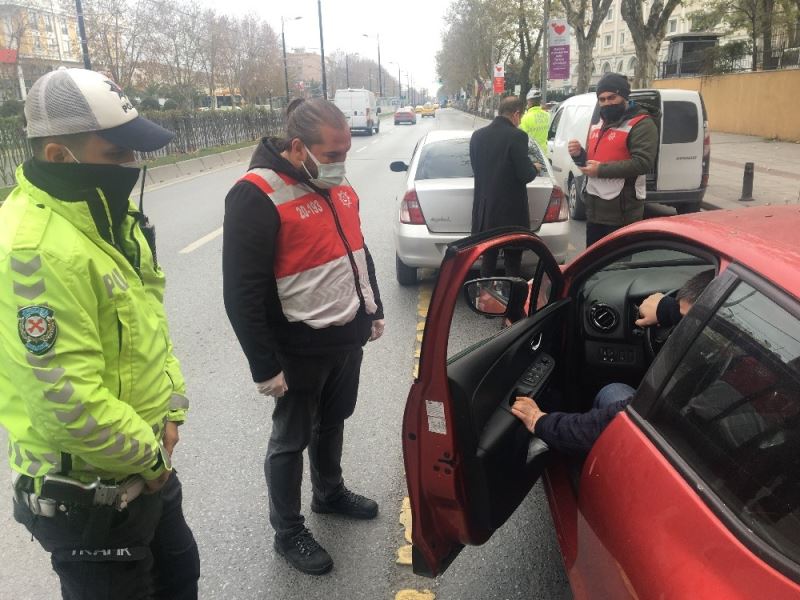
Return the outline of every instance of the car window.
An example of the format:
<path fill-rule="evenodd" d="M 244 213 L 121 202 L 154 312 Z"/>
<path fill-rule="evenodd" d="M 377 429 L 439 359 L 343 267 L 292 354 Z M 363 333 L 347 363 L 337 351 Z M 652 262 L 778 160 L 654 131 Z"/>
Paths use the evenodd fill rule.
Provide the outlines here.
<path fill-rule="evenodd" d="M 469 138 L 430 142 L 423 146 L 414 180 L 460 178 L 473 178 L 473 173 L 469 153 Z"/>
<path fill-rule="evenodd" d="M 699 135 L 699 123 L 697 107 L 695 103 L 686 101 L 664 101 L 664 105 L 663 144 L 691 143 L 697 140 Z"/>
<path fill-rule="evenodd" d="M 565 108 L 556 112 L 556 113 L 551 122 L 549 127 L 547 139 L 551 140 L 555 139 L 558 128 L 558 125 L 564 113 L 567 109 Z"/>
<path fill-rule="evenodd" d="M 545 161 L 543 157 L 543 152 L 541 148 L 532 140 L 534 139 L 529 139 L 528 155 L 532 162 L 541 164 L 545 164 Z"/>
<path fill-rule="evenodd" d="M 746 283 L 738 284 L 694 342 L 663 390 L 650 421 L 705 483 L 744 524 L 770 545 L 796 562 L 800 562 L 800 324 L 798 318 Z"/>

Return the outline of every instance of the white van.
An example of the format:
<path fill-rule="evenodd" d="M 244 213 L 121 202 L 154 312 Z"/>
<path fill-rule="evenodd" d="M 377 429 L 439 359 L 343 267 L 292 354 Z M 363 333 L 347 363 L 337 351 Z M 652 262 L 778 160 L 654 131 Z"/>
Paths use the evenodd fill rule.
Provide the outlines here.
<path fill-rule="evenodd" d="M 701 95 L 694 91 L 671 89 L 657 90 L 633 90 L 630 98 L 656 117 L 660 141 L 655 170 L 647 175 L 646 202 L 667 204 L 675 207 L 679 214 L 699 211 L 707 187 L 710 161 L 710 141 L 706 111 Z M 582 194 L 584 177 L 567 150 L 569 140 L 576 139 L 586 146 L 590 125 L 599 119 L 596 93 L 588 93 L 569 98 L 558 106 L 552 118 L 548 134 L 548 153 L 557 183 L 567 191 L 571 218 L 581 220 L 586 217 Z"/>
<path fill-rule="evenodd" d="M 380 126 L 379 116 L 380 112 L 375 94 L 369 90 L 348 88 L 336 90 L 333 102 L 344 114 L 347 118 L 351 132 L 356 131 L 363 131 L 370 135 L 379 132 Z"/>

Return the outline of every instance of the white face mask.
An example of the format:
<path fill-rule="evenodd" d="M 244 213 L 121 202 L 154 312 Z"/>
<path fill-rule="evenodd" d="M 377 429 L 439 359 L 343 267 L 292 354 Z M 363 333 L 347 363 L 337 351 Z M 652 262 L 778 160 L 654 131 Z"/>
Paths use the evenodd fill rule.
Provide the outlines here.
<path fill-rule="evenodd" d="M 316 166 L 319 175 L 314 179 L 304 163 L 302 165 L 310 179 L 311 183 L 322 189 L 329 189 L 341 184 L 344 179 L 346 171 L 344 162 L 322 164 L 308 149 L 308 154 Z"/>

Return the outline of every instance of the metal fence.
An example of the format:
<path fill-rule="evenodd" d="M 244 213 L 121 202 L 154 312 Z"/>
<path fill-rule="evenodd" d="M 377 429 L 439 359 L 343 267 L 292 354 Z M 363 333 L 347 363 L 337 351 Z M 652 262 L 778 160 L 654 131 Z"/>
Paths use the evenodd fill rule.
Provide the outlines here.
<path fill-rule="evenodd" d="M 170 155 L 178 156 L 193 153 L 210 148 L 232 145 L 257 140 L 265 136 L 282 136 L 285 124 L 283 112 L 264 110 L 233 110 L 231 111 L 201 111 L 189 113 L 176 111 L 148 113 L 143 115 L 149 119 L 176 133 L 175 139 L 166 147 L 158 151 L 139 155 L 143 160 Z M 24 124 L 21 118 L 0 119 L 0 181 L 3 187 L 15 184 L 14 173 L 17 166 L 33 155 L 25 133 Z"/>

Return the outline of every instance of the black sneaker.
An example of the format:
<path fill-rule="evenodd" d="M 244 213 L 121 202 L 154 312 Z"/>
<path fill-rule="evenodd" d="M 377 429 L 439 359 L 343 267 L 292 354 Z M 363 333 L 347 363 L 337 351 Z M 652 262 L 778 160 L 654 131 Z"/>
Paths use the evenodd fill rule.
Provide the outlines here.
<path fill-rule="evenodd" d="M 321 575 L 330 571 L 333 566 L 333 562 L 329 554 L 318 544 L 309 530 L 305 527 L 301 532 L 289 538 L 283 540 L 275 536 L 274 549 L 282 556 L 295 568 L 304 573 L 314 575 Z"/>
<path fill-rule="evenodd" d="M 312 498 L 311 508 L 313 512 L 320 513 L 335 513 L 340 514 L 358 519 L 372 519 L 376 517 L 378 513 L 378 504 L 374 501 L 370 499 L 344 488 L 343 492 L 336 499 L 326 502 Z"/>

